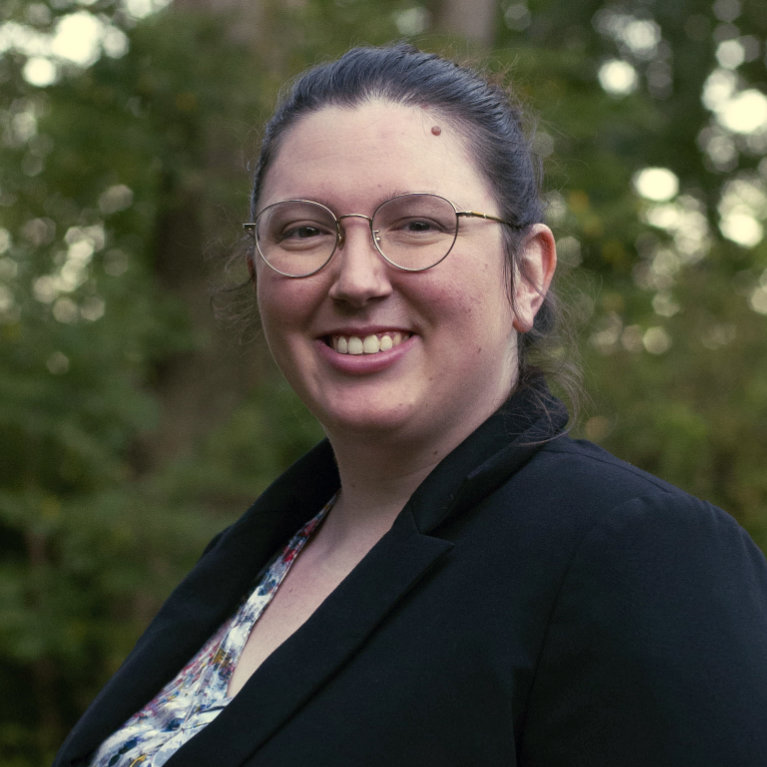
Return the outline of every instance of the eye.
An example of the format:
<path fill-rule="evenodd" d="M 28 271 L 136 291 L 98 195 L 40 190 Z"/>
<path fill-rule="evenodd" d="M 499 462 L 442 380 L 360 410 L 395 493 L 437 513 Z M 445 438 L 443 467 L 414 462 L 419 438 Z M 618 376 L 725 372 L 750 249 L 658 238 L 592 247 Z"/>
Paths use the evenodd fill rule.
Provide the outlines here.
<path fill-rule="evenodd" d="M 427 243 L 445 236 L 453 236 L 456 228 L 456 215 L 453 206 L 446 200 L 435 195 L 422 194 L 398 196 L 381 205 L 374 217 L 383 234 L 405 244 L 409 242 L 415 245 Z"/>
<path fill-rule="evenodd" d="M 424 218 L 414 218 L 406 218 L 397 225 L 392 228 L 415 234 L 435 232 L 443 232 L 445 227 L 436 221 Z"/>
<path fill-rule="evenodd" d="M 280 226 L 274 229 L 271 235 L 272 242 L 285 249 L 305 249 L 317 247 L 326 247 L 329 242 L 335 242 L 336 234 L 335 229 L 322 222 L 309 220 L 281 221 Z"/>
<path fill-rule="evenodd" d="M 278 234 L 277 241 L 282 241 L 290 239 L 307 239 L 323 235 L 322 227 L 315 223 L 305 223 L 297 222 L 291 223 L 284 227 Z"/>
<path fill-rule="evenodd" d="M 452 228 L 450 224 L 433 217 L 428 217 L 422 216 L 403 216 L 388 223 L 384 231 L 385 236 L 403 242 L 409 241 L 414 244 L 420 242 L 430 242 L 447 234 L 452 235 Z"/>

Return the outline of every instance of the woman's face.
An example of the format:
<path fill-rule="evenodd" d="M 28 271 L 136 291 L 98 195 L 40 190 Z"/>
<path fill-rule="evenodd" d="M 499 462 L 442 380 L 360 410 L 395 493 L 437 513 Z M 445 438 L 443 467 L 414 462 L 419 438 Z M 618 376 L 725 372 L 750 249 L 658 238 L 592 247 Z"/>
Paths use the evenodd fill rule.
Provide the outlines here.
<path fill-rule="evenodd" d="M 426 272 L 408 273 L 388 265 L 374 248 L 368 224 L 363 218 L 345 218 L 345 241 L 321 272 L 299 279 L 281 276 L 259 260 L 256 267 L 258 302 L 267 344 L 287 380 L 325 428 L 331 440 L 366 438 L 435 448 L 455 446 L 501 404 L 516 382 L 516 328 L 528 328 L 541 298 L 529 285 L 517 292 L 517 317 L 510 304 L 505 280 L 501 225 L 477 218 L 462 218 L 456 243 L 446 259 Z M 459 208 L 499 214 L 488 184 L 470 162 L 465 142 L 447 122 L 424 109 L 373 100 L 355 108 L 328 107 L 304 117 L 288 130 L 264 181 L 258 209 L 279 201 L 298 198 L 321 202 L 339 215 L 358 212 L 369 217 L 381 202 L 403 193 L 434 193 L 450 200 Z M 551 235 L 546 229 L 541 236 L 531 236 L 528 246 L 534 260 L 540 261 L 541 242 Z M 368 353 L 354 354 L 363 345 Z"/>

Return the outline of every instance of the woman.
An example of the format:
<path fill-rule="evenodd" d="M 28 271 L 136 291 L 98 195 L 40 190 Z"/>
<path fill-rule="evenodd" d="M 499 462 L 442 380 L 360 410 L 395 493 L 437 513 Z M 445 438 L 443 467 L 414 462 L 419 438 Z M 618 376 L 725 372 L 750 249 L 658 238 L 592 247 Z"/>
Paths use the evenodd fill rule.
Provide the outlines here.
<path fill-rule="evenodd" d="M 278 479 L 240 520 L 214 540 L 64 744 L 55 765 L 250 765 L 611 765 L 767 765 L 767 564 L 749 538 L 728 515 L 564 433 L 567 415 L 528 360 L 552 320 L 551 281 L 556 261 L 554 239 L 542 219 L 534 164 L 515 108 L 478 74 L 405 46 L 352 50 L 338 61 L 309 71 L 297 82 L 267 127 L 252 194 L 253 272 L 265 338 L 285 377 L 323 426 L 328 438 Z"/>

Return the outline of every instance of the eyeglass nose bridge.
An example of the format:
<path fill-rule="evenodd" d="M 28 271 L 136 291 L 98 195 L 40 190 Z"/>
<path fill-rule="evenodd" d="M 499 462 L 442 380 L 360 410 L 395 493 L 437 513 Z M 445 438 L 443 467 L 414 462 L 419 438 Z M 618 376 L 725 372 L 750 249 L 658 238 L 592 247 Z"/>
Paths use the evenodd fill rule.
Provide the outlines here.
<path fill-rule="evenodd" d="M 345 232 L 341 222 L 345 218 L 361 218 L 368 222 L 371 235 L 376 250 L 381 253 L 380 245 L 381 239 L 379 230 L 373 229 L 373 218 L 364 214 L 358 213 L 351 213 L 335 216 L 338 242 L 337 247 L 343 247 L 345 240 Z"/>

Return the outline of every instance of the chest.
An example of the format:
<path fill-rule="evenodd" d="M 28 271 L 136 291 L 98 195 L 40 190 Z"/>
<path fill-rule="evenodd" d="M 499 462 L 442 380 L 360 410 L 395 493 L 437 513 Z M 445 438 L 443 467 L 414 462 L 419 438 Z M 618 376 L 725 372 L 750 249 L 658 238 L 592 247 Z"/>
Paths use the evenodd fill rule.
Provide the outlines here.
<path fill-rule="evenodd" d="M 251 631 L 229 683 L 228 694 L 233 697 L 266 659 L 297 631 L 349 574 L 379 538 L 380 534 L 351 539 L 341 546 L 333 547 L 327 546 L 323 536 L 324 528 L 320 528 L 313 539 L 301 550 L 265 609 Z"/>
<path fill-rule="evenodd" d="M 242 710 L 255 717 L 252 702 L 265 700 L 272 680 L 281 679 L 279 696 L 294 697 L 309 688 L 303 674 L 313 674 L 322 660 L 343 652 L 344 660 L 293 712 L 288 726 L 279 728 L 261 747 L 253 764 L 361 764 L 372 765 L 409 764 L 514 764 L 514 733 L 523 715 L 543 632 L 532 612 L 525 613 L 531 599 L 522 598 L 524 589 L 501 596 L 500 582 L 491 595 L 487 580 L 493 580 L 492 568 L 478 573 L 456 561 L 425 576 L 416 589 L 394 605 L 383 621 L 350 652 L 346 644 L 361 631 L 364 607 L 357 614 L 333 595 L 258 671 L 224 717 Z M 382 597 L 370 583 L 366 597 L 373 604 Z M 333 610 L 332 629 L 324 632 L 327 609 Z M 263 642 L 267 634 L 254 632 L 252 638 Z"/>

